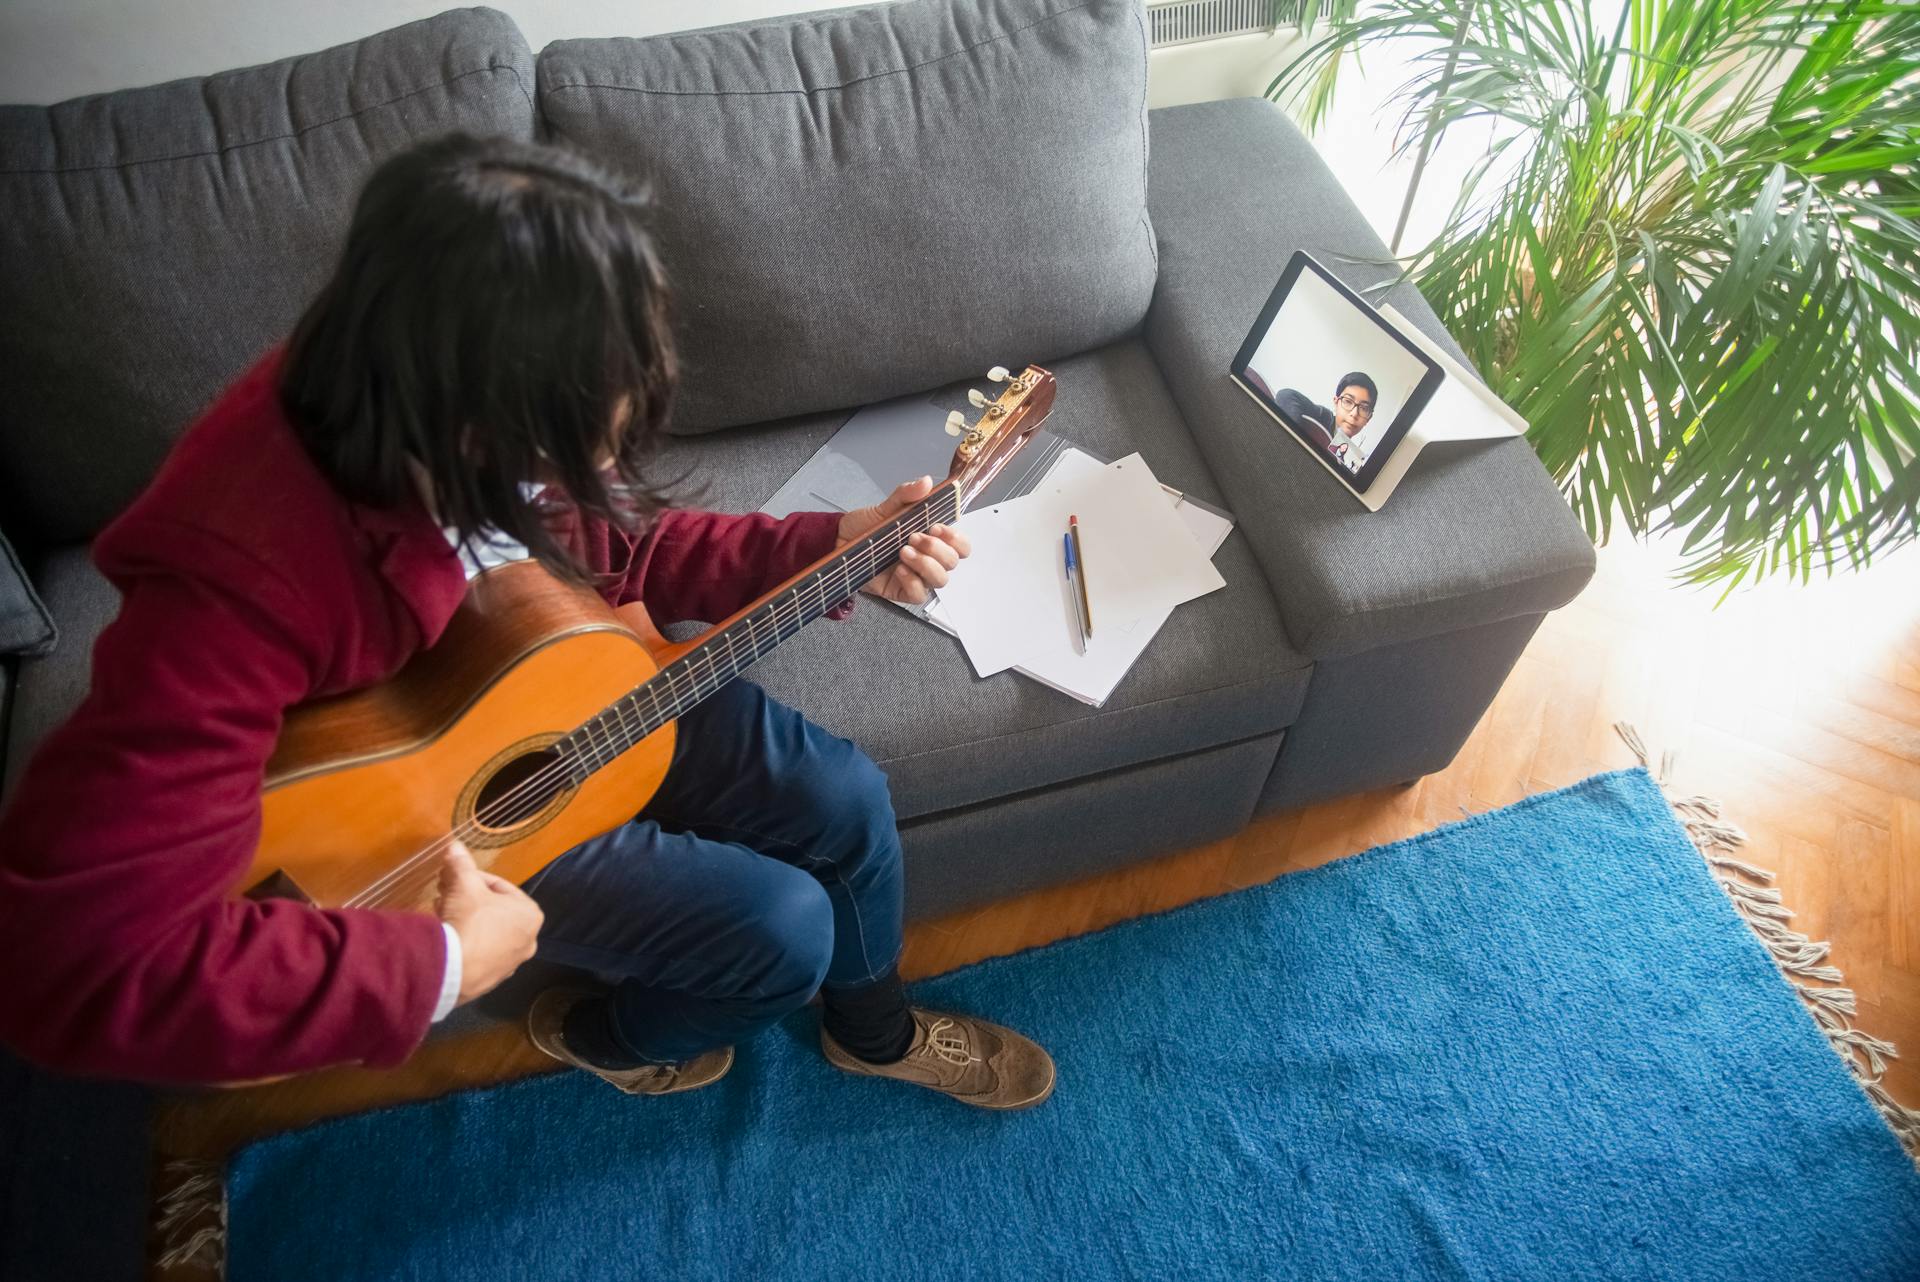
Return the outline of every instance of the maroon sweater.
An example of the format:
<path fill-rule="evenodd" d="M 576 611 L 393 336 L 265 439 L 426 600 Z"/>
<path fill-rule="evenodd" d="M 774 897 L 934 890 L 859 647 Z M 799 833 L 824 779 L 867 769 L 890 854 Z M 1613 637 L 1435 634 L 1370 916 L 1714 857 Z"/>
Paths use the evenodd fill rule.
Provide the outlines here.
<path fill-rule="evenodd" d="M 439 637 L 467 588 L 461 564 L 425 507 L 379 512 L 342 499 L 307 454 L 280 410 L 274 388 L 279 358 L 271 354 L 241 378 L 180 440 L 147 491 L 94 542 L 94 562 L 123 595 L 120 614 L 96 642 L 89 696 L 36 753 L 0 821 L 0 1040 L 49 1067 L 158 1081 L 227 1081 L 355 1061 L 381 1066 L 403 1062 L 426 1034 L 445 966 L 443 931 L 426 913 L 316 909 L 286 901 L 251 903 L 232 894 L 257 849 L 263 769 L 289 705 L 381 682 Z M 721 619 L 835 547 L 838 513 L 802 513 L 783 520 L 676 510 L 660 517 L 639 541 L 596 519 L 562 521 L 567 543 L 612 581 L 604 593 L 613 604 L 643 599 L 656 623 Z"/>

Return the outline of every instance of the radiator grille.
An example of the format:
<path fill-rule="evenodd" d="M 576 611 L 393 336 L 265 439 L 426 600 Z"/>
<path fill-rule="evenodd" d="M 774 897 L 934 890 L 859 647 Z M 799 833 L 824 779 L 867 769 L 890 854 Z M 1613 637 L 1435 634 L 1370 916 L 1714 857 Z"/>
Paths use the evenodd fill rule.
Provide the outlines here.
<path fill-rule="evenodd" d="M 1171 3 L 1151 3 L 1147 5 L 1152 46 L 1156 48 L 1230 36 L 1273 31 L 1280 22 L 1293 22 L 1304 0 L 1175 0 Z M 1328 0 L 1319 0 L 1321 14 L 1326 12 Z"/>

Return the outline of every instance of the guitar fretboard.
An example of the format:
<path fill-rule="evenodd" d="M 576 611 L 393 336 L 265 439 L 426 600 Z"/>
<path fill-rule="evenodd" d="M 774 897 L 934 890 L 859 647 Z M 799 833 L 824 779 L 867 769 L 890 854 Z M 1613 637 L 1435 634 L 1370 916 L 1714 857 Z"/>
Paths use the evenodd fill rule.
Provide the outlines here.
<path fill-rule="evenodd" d="M 939 523 L 951 524 L 958 516 L 958 485 L 943 482 L 925 500 L 883 524 L 764 603 L 711 636 L 553 745 L 565 762 L 569 779 L 576 784 L 657 730 L 686 713 L 764 655 L 856 593 L 860 586 L 894 563 L 912 535 Z"/>

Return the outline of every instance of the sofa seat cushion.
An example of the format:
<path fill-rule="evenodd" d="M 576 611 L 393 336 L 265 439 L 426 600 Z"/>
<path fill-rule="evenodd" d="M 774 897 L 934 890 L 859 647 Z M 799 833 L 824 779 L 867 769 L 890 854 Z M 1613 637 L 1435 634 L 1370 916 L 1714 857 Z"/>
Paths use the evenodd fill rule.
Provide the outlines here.
<path fill-rule="evenodd" d="M 1387 250 L 1314 150 L 1273 103 L 1246 98 L 1152 112 L 1151 210 L 1161 245 L 1161 275 L 1145 334 L 1176 400 L 1272 583 L 1289 635 L 1302 652 L 1320 660 L 1549 610 L 1570 601 L 1593 573 L 1594 550 L 1531 447 L 1520 439 L 1427 447 L 1379 513 L 1371 513 L 1309 457 L 1227 374 L 1229 364 L 1293 252 L 1303 249 L 1373 301 L 1387 301 L 1464 363 L 1465 357 L 1412 284 L 1404 282 L 1379 299 L 1366 291 L 1396 274 Z"/>
<path fill-rule="evenodd" d="M 509 18 L 489 10 L 464 10 L 403 26 L 348 45 L 267 65 L 40 107 L 0 107 L 0 368 L 7 370 L 8 394 L 0 408 L 0 508 L 18 542 L 45 546 L 91 537 L 145 485 L 172 440 L 225 384 L 286 333 L 333 266 L 359 188 L 374 165 L 417 140 L 453 130 L 532 137 L 532 55 Z"/>
<path fill-rule="evenodd" d="M 1156 268 L 1145 194 L 1146 33 L 1138 0 L 908 0 L 647 38 L 559 40 L 539 54 L 539 105 L 547 131 L 649 178 L 658 198 L 657 230 L 681 303 L 678 321 L 685 372 L 673 430 L 693 433 L 887 398 L 964 377 L 1009 349 L 1034 362 L 1098 346 L 1136 327 L 1150 303 Z"/>
<path fill-rule="evenodd" d="M 897 815 L 904 820 L 1277 731 L 1291 723 L 1303 700 L 1310 665 L 1288 645 L 1266 582 L 1244 537 L 1235 531 L 1215 556 L 1227 587 L 1177 609 L 1103 708 L 1093 708 L 1011 671 L 978 680 L 957 641 L 890 604 L 864 597 L 848 620 L 808 627 L 745 674 L 828 730 L 857 742 L 890 777 Z M 1129 340 L 1048 365 L 1058 378 L 1058 398 L 1047 428 L 1110 458 L 1139 450 L 1161 481 L 1217 503 L 1218 487 L 1197 452 L 1153 362 L 1140 340 Z M 660 460 L 667 476 L 688 468 L 710 487 L 701 505 L 726 510 L 753 510 L 766 501 L 847 416 L 842 411 L 730 433 L 674 440 Z"/>
<path fill-rule="evenodd" d="M 4 532 L 0 530 L 0 658 L 14 654 L 43 655 L 52 650 L 57 640 L 57 628 L 33 587 L 15 551 Z"/>

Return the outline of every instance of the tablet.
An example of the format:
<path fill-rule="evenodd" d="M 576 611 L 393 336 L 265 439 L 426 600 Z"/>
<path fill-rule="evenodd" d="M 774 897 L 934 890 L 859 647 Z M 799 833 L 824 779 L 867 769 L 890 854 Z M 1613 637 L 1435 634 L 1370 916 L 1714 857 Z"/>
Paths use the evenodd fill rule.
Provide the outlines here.
<path fill-rule="evenodd" d="M 1443 380 L 1442 366 L 1304 251 L 1295 252 L 1232 363 L 1230 375 L 1349 490 L 1371 508 L 1367 495 L 1387 462 Z"/>

